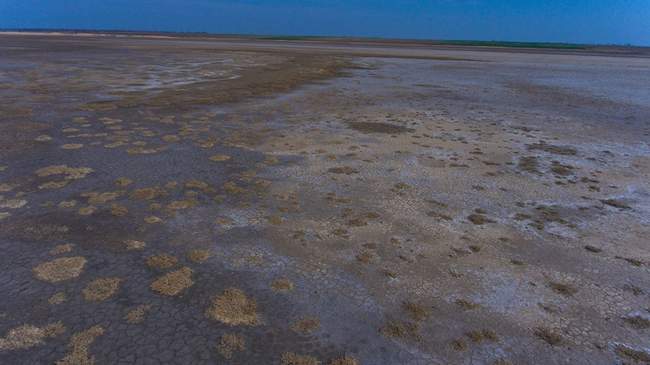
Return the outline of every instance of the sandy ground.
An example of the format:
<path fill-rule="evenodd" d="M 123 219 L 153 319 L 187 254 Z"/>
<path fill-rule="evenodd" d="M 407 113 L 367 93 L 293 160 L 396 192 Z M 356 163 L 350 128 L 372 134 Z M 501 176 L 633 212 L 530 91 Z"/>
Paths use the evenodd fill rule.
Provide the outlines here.
<path fill-rule="evenodd" d="M 479 364 L 650 364 L 650 58 L 576 52 L 526 51 L 318 43 L 11 35 L 0 35 L 0 275 L 0 364 L 280 364 L 284 365 Z"/>

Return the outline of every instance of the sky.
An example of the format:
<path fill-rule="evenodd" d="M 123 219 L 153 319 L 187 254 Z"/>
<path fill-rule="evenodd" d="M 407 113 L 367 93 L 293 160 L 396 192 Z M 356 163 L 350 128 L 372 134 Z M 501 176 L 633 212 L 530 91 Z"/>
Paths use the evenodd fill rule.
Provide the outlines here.
<path fill-rule="evenodd" d="M 650 46 L 650 0 L 392 0 L 332 0 L 328 1 L 306 0 L 245 0 L 241 1 L 197 0 L 0 0 L 0 28 L 40 28 L 202 32 L 225 34 L 362 36 L 368 37 L 467 40 L 536 41 L 601 44 L 629 44 Z"/>

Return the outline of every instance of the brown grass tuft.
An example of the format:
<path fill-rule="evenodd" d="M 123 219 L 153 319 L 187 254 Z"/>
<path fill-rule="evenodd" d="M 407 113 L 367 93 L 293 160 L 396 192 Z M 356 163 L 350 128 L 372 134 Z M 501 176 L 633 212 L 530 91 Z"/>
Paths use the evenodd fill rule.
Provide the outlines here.
<path fill-rule="evenodd" d="M 332 360 L 329 364 L 330 365 L 359 365 L 359 362 L 354 358 L 347 356 L 346 356 Z"/>
<path fill-rule="evenodd" d="M 292 324 L 291 328 L 294 332 L 305 335 L 309 334 L 314 331 L 320 328 L 320 319 L 313 317 L 305 317 Z"/>
<path fill-rule="evenodd" d="M 137 324 L 143 322 L 145 318 L 146 313 L 151 309 L 152 305 L 150 304 L 144 304 L 138 306 L 131 310 L 124 317 L 128 324 Z"/>
<path fill-rule="evenodd" d="M 430 316 L 430 310 L 426 307 L 422 305 L 409 301 L 405 301 L 402 306 L 403 308 L 412 319 L 416 321 L 422 321 L 426 319 Z"/>
<path fill-rule="evenodd" d="M 271 287 L 273 291 L 280 292 L 288 292 L 293 290 L 294 286 L 293 282 L 286 278 L 280 278 L 275 280 L 271 283 Z"/>
<path fill-rule="evenodd" d="M 31 325 L 23 325 L 9 330 L 6 336 L 0 339 L 0 351 L 14 350 L 27 349 L 42 344 L 45 339 L 55 337 L 65 332 L 65 328 L 61 322 L 57 322 L 43 327 L 38 327 Z"/>
<path fill-rule="evenodd" d="M 255 326 L 261 323 L 259 314 L 257 312 L 257 305 L 255 301 L 247 297 L 244 292 L 236 288 L 225 289 L 223 294 L 214 298 L 211 305 L 205 313 L 210 318 L 232 326 L 241 325 Z"/>
<path fill-rule="evenodd" d="M 498 341 L 498 337 L 496 333 L 493 331 L 489 329 L 484 329 L 482 330 L 478 330 L 467 332 L 466 335 L 471 340 L 476 343 L 479 343 L 485 341 L 490 341 L 494 342 Z"/>
<path fill-rule="evenodd" d="M 78 277 L 81 273 L 87 261 L 84 257 L 76 256 L 78 257 L 67 257 L 59 258 L 40 264 L 33 269 L 33 272 L 37 279 L 52 283 L 56 283 Z"/>
<path fill-rule="evenodd" d="M 289 352 L 285 352 L 282 356 L 281 361 L 281 365 L 318 365 L 321 363 L 317 359 L 311 356 L 305 355 L 299 355 L 295 353 Z"/>
<path fill-rule="evenodd" d="M 51 255 L 58 255 L 71 252 L 74 246 L 73 244 L 61 244 L 63 245 L 58 245 L 51 249 L 49 253 Z"/>
<path fill-rule="evenodd" d="M 616 354 L 622 357 L 630 359 L 636 362 L 646 363 L 650 363 L 650 354 L 646 351 L 642 350 L 638 350 L 622 344 L 617 344 L 615 348 Z"/>
<path fill-rule="evenodd" d="M 167 269 L 172 267 L 176 265 L 178 261 L 174 256 L 167 254 L 161 254 L 148 257 L 146 261 L 146 265 L 150 268 L 157 269 Z"/>
<path fill-rule="evenodd" d="M 223 357 L 227 359 L 231 359 L 234 352 L 245 351 L 245 340 L 243 336 L 239 334 L 224 334 L 221 338 L 219 343 L 217 346 L 217 350 Z"/>
<path fill-rule="evenodd" d="M 118 291 L 120 283 L 123 281 L 119 278 L 101 278 L 93 281 L 88 284 L 82 291 L 83 296 L 86 301 L 90 301 L 99 302 L 104 301 L 110 298 Z"/>
<path fill-rule="evenodd" d="M 543 340 L 550 345 L 554 346 L 559 344 L 563 341 L 562 336 L 554 332 L 550 329 L 543 327 L 538 327 L 534 329 L 534 334 L 538 337 Z"/>
<path fill-rule="evenodd" d="M 56 362 L 56 365 L 90 365 L 94 364 L 94 358 L 89 353 L 89 348 L 96 338 L 104 334 L 104 330 L 101 326 L 97 325 L 86 330 L 73 335 L 68 346 L 71 350 L 64 358 Z"/>
<path fill-rule="evenodd" d="M 569 297 L 574 295 L 578 290 L 575 288 L 567 284 L 555 282 L 550 282 L 548 285 L 552 290 L 559 294 Z"/>
<path fill-rule="evenodd" d="M 64 303 L 67 299 L 67 297 L 65 293 L 63 292 L 58 292 L 53 295 L 48 299 L 48 303 L 52 305 L 56 305 Z"/>
<path fill-rule="evenodd" d="M 187 258 L 191 261 L 195 263 L 200 263 L 204 262 L 210 257 L 211 253 L 209 249 L 193 249 L 187 252 Z"/>
<path fill-rule="evenodd" d="M 390 338 L 411 339 L 419 340 L 420 336 L 418 333 L 418 325 L 413 323 L 396 321 L 389 321 L 380 331 L 383 335 Z"/>
<path fill-rule="evenodd" d="M 194 283 L 192 279 L 192 275 L 193 271 L 187 267 L 183 267 L 183 268 L 173 271 L 161 276 L 151 284 L 151 289 L 158 294 L 170 296 L 175 296 L 179 294 L 184 290 L 192 286 Z"/>

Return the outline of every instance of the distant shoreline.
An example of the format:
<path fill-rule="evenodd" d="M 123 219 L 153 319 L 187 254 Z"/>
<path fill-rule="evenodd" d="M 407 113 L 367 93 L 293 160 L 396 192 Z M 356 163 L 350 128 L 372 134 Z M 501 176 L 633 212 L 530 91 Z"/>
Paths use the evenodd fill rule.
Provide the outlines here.
<path fill-rule="evenodd" d="M 198 38 L 233 39 L 290 41 L 323 41 L 327 42 L 338 41 L 357 43 L 380 43 L 443 46 L 465 46 L 511 48 L 534 48 L 568 50 L 583 50 L 599 48 L 646 49 L 650 47 L 631 45 L 586 44 L 553 42 L 500 41 L 492 40 L 440 40 L 389 38 L 374 37 L 332 36 L 274 35 L 232 34 L 222 34 L 202 32 L 141 31 L 135 30 L 102 30 L 72 29 L 29 29 L 0 29 L 0 34 L 33 35 L 43 35 L 60 36 L 64 35 L 87 36 L 169 38 Z"/>
<path fill-rule="evenodd" d="M 591 45 L 579 45 L 575 44 L 477 41 L 444 41 L 397 39 L 308 36 L 278 36 L 194 33 L 122 31 L 56 30 L 42 30 L 22 29 L 18 30 L 0 29 L 0 37 L 29 37 L 83 39 L 93 39 L 107 41 L 123 39 L 159 41 L 164 42 L 203 42 L 217 48 L 246 51 L 272 51 L 283 52 L 288 50 L 309 53 L 318 52 L 332 54 L 374 57 L 378 56 L 408 58 L 429 58 L 440 59 L 439 55 L 433 56 L 427 52 L 434 51 L 462 51 L 573 55 L 587 55 L 596 56 L 650 58 L 650 47 Z M 451 57 L 450 59 L 459 60 L 466 57 Z"/>

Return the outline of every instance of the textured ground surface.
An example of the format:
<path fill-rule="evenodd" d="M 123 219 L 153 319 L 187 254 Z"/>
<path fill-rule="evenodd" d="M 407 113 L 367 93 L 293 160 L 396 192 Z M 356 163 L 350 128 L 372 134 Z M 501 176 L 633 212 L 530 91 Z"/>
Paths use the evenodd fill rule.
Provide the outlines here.
<path fill-rule="evenodd" d="M 477 364 L 650 364 L 650 59 L 591 55 L 393 48 L 316 50 L 273 42 L 228 48 L 228 44 L 154 39 L 0 36 L 0 294 L 0 364 L 280 364 L 284 365 Z"/>

